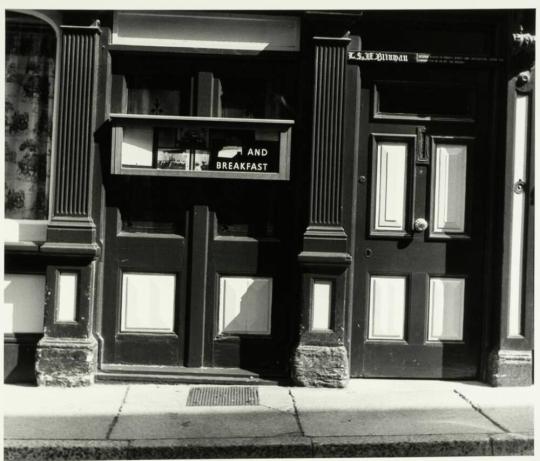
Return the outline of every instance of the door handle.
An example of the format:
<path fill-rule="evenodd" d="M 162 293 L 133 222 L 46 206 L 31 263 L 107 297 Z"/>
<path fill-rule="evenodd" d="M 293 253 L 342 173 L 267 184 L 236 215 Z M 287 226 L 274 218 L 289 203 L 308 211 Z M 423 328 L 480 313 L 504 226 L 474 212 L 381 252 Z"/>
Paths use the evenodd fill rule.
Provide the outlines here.
<path fill-rule="evenodd" d="M 422 232 L 426 230 L 428 226 L 428 222 L 423 218 L 417 218 L 414 222 L 414 230 L 417 232 Z"/>

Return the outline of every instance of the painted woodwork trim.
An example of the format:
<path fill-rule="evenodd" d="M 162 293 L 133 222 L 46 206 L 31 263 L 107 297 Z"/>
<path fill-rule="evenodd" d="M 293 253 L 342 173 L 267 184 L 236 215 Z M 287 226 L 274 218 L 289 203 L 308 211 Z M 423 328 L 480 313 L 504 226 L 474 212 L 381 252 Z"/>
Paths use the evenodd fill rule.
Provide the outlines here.
<path fill-rule="evenodd" d="M 473 168 L 475 151 L 474 146 L 475 138 L 467 136 L 429 136 L 429 140 L 431 153 L 431 165 L 429 195 L 429 233 L 428 238 L 434 240 L 470 239 L 473 231 L 472 225 L 473 217 L 471 213 L 472 208 L 471 204 L 474 199 L 471 195 L 474 188 L 472 182 L 474 176 Z M 438 186 L 441 185 L 438 180 L 441 166 L 437 148 L 442 145 L 459 146 L 465 146 L 465 170 L 463 204 L 463 230 L 459 229 L 446 231 L 438 226 L 436 226 L 436 220 L 442 218 L 441 214 L 444 204 L 436 200 L 445 198 Z M 455 197 L 449 199 L 450 201 L 455 200 Z"/>
<path fill-rule="evenodd" d="M 121 308 L 119 327 L 119 333 L 152 334 L 170 334 L 175 332 L 176 307 L 177 303 L 177 278 L 175 273 L 122 271 Z M 146 296 L 153 291 L 152 287 L 156 292 L 151 302 Z M 146 293 L 141 293 L 137 296 L 138 290 L 142 287 Z M 139 303 L 147 301 L 146 305 Z M 152 306 L 151 313 L 148 307 Z"/>
<path fill-rule="evenodd" d="M 77 272 L 60 270 L 57 276 L 57 291 L 55 311 L 55 323 L 70 323 L 74 324 L 77 320 L 77 304 L 79 288 L 79 273 Z"/>
<path fill-rule="evenodd" d="M 516 93 L 514 103 L 513 137 L 512 154 L 512 193 L 509 200 L 509 211 L 508 216 L 511 223 L 508 239 L 508 265 L 507 269 L 509 273 L 507 292 L 503 302 L 506 302 L 508 311 L 506 329 L 507 338 L 523 339 L 525 333 L 523 321 L 525 292 L 524 288 L 525 270 L 524 263 L 527 237 L 526 232 L 528 192 L 527 182 L 528 178 L 527 159 L 529 151 L 528 142 L 530 127 L 530 111 L 531 99 L 530 95 Z"/>
<path fill-rule="evenodd" d="M 414 159 L 418 141 L 416 135 L 401 135 L 373 133 L 371 136 L 371 185 L 370 214 L 370 235 L 374 237 L 407 237 L 411 235 L 411 230 L 410 223 L 413 219 L 412 215 L 414 190 L 413 187 Z M 377 224 L 381 221 L 379 212 L 385 212 L 382 194 L 384 191 L 380 189 L 380 184 L 378 180 L 379 176 L 385 172 L 381 170 L 380 157 L 382 147 L 385 143 L 391 145 L 400 144 L 404 144 L 406 147 L 404 163 L 404 181 L 402 195 L 402 224 L 399 228 L 393 229 L 388 226 L 383 226 Z"/>
<path fill-rule="evenodd" d="M 192 264 L 188 324 L 186 330 L 190 332 L 187 346 L 188 352 L 185 364 L 189 367 L 202 367 L 205 363 L 205 356 L 208 352 L 206 337 L 208 326 L 205 321 L 207 314 L 207 303 L 208 303 L 206 286 L 208 277 L 209 243 L 211 228 L 211 221 L 210 210 L 208 206 L 197 205 L 193 207 L 191 232 L 192 236 L 191 257 Z M 204 288 L 201 289 L 201 282 Z"/>
<path fill-rule="evenodd" d="M 93 310 L 95 283 L 95 268 L 96 262 L 94 261 L 89 264 L 81 266 L 73 264 L 48 265 L 46 273 L 46 296 L 45 305 L 44 340 L 50 339 L 77 338 L 87 338 L 91 336 L 93 322 L 91 314 Z M 75 320 L 72 322 L 63 322 L 57 320 L 56 312 L 60 296 L 60 277 L 62 273 L 77 274 L 77 289 L 75 311 Z"/>
<path fill-rule="evenodd" d="M 371 274 L 369 278 L 369 290 L 368 329 L 366 341 L 401 342 L 406 342 L 406 327 L 408 323 L 410 282 L 408 275 L 379 275 Z M 390 322 L 397 320 L 398 325 L 392 325 Z M 382 325 L 376 320 L 381 320 L 386 323 Z M 378 315 L 378 310 L 383 313 Z M 392 307 L 391 302 L 396 303 Z M 387 331 L 383 331 L 386 327 Z"/>
<path fill-rule="evenodd" d="M 534 250 L 534 200 L 533 196 L 534 186 L 534 141 L 535 137 L 534 124 L 535 119 L 534 106 L 534 85 L 535 81 L 534 54 L 518 52 L 512 58 L 511 66 L 507 78 L 506 150 L 505 154 L 504 205 L 503 212 L 504 224 L 502 242 L 502 279 L 500 295 L 501 305 L 499 329 L 495 337 L 495 356 L 503 351 L 530 351 L 533 347 L 533 316 L 534 316 L 532 255 Z M 525 171 L 517 171 L 516 154 L 524 156 Z M 515 222 L 516 218 L 523 223 Z"/>
<path fill-rule="evenodd" d="M 298 258 L 302 274 L 302 316 L 300 324 L 300 344 L 336 346 L 334 345 L 344 345 L 345 337 L 345 301 L 348 270 L 352 261 L 351 255 L 347 253 L 333 252 L 303 251 Z M 330 318 L 330 328 L 326 330 L 311 330 L 313 311 L 313 284 L 320 280 L 332 283 L 332 292 Z"/>
<path fill-rule="evenodd" d="M 311 186 L 310 198 L 310 226 L 333 226 L 338 227 L 342 225 L 342 169 L 344 118 L 345 76 L 347 57 L 347 48 L 350 42 L 350 38 L 320 37 L 314 37 L 315 52 L 314 61 L 314 82 L 313 104 Z"/>
<path fill-rule="evenodd" d="M 427 342 L 463 342 L 466 300 L 467 299 L 466 292 L 467 288 L 466 277 L 452 277 L 446 276 L 440 277 L 430 276 L 428 285 L 429 295 L 427 322 Z M 444 323 L 452 313 L 446 309 L 457 308 L 457 318 L 454 319 L 457 330 L 453 335 L 435 334 L 436 322 L 444 333 L 445 327 Z M 446 289 L 457 289 L 454 293 L 458 298 L 453 300 L 458 303 L 453 306 L 446 306 L 446 300 L 453 301 L 446 295 Z"/>
<path fill-rule="evenodd" d="M 94 228 L 91 217 L 92 179 L 94 148 L 93 134 L 95 126 L 94 118 L 97 89 L 97 76 L 99 52 L 99 35 L 101 31 L 98 26 L 85 27 L 73 26 L 61 26 L 61 58 L 59 76 L 62 91 L 59 92 L 59 112 L 57 134 L 57 148 L 54 175 L 53 213 L 49 229 L 53 227 L 66 228 Z"/>
<path fill-rule="evenodd" d="M 333 280 L 322 278 L 314 278 L 311 282 L 311 288 L 310 297 L 311 301 L 310 322 L 310 331 L 328 331 L 333 329 L 333 320 L 332 316 L 333 310 L 335 289 Z"/>
<path fill-rule="evenodd" d="M 345 290 L 348 271 L 352 258 L 345 250 L 343 243 L 348 239 L 343 226 L 343 156 L 345 121 L 345 77 L 347 69 L 347 49 L 351 41 L 351 37 L 322 37 L 314 36 L 313 40 L 314 44 L 314 79 L 311 158 L 309 224 L 304 236 L 304 250 L 298 257 L 303 275 L 303 305 L 300 329 L 300 343 L 312 345 L 344 345 L 345 337 Z M 329 330 L 311 330 L 313 311 L 313 283 L 317 280 L 331 281 L 333 290 Z"/>

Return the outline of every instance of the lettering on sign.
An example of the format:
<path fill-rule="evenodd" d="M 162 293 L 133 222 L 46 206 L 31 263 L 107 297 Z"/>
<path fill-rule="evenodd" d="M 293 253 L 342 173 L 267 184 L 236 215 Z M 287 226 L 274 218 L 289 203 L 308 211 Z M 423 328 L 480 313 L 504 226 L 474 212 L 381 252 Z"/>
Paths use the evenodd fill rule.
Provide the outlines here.
<path fill-rule="evenodd" d="M 278 171 L 279 149 L 278 143 L 268 142 L 259 142 L 252 145 L 226 145 L 216 148 L 215 162 L 211 169 L 218 171 L 257 172 L 265 173 Z"/>
<path fill-rule="evenodd" d="M 409 56 L 405 53 L 378 52 L 370 51 L 350 51 L 349 54 L 349 59 L 352 60 L 364 61 L 387 62 L 409 62 Z"/>
<path fill-rule="evenodd" d="M 391 63 L 413 63 L 420 64 L 424 63 L 447 64 L 490 64 L 504 62 L 501 58 L 481 56 L 459 56 L 433 55 L 429 53 L 415 52 L 401 52 L 379 51 L 357 51 L 348 51 L 348 57 L 350 61 Z"/>

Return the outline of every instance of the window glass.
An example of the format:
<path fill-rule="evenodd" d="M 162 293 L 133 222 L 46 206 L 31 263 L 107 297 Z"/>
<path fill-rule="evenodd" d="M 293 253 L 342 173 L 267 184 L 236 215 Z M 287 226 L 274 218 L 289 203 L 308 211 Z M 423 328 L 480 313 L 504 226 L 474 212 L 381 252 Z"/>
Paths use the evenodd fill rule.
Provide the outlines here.
<path fill-rule="evenodd" d="M 56 37 L 52 28 L 42 21 L 33 17 L 7 12 L 6 17 L 5 132 L 5 217 L 15 219 L 48 219 L 49 181 L 52 137 L 53 97 L 55 70 Z"/>
<path fill-rule="evenodd" d="M 155 115 L 206 116 L 211 113 L 213 117 L 236 118 L 287 119 L 295 119 L 294 102 L 294 72 L 292 63 L 265 62 L 240 59 L 221 60 L 213 58 L 195 60 L 183 57 L 163 57 L 158 55 L 145 57 L 145 66 L 142 70 L 135 56 L 118 56 L 113 63 L 113 74 L 125 79 L 125 91 L 127 91 L 127 106 L 119 110 L 130 114 Z M 120 92 L 112 98 L 120 98 Z"/>
<path fill-rule="evenodd" d="M 474 118 L 475 103 L 474 94 L 471 88 L 455 85 L 446 84 L 403 82 L 379 82 L 376 86 L 378 105 L 376 109 L 376 115 L 404 115 L 424 117 L 428 116 L 461 119 L 470 119 Z"/>
<path fill-rule="evenodd" d="M 292 107 L 291 87 L 290 82 L 281 75 L 267 72 L 249 75 L 244 72 L 219 72 L 216 76 L 221 85 L 221 116 L 235 118 L 294 119 L 294 111 Z"/>
<path fill-rule="evenodd" d="M 160 115 L 189 115 L 189 79 L 184 76 L 158 77 L 152 77 L 135 75 L 131 75 L 127 77 L 128 100 L 128 105 L 127 112 L 131 114 Z"/>

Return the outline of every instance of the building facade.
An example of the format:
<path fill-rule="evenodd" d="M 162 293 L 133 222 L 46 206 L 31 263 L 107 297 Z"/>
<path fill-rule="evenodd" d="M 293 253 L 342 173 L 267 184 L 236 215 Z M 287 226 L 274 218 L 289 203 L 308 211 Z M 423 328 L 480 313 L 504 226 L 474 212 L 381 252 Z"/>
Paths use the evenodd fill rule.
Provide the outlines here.
<path fill-rule="evenodd" d="M 434 11 L 76 11 L 6 11 L 5 290 L 4 374 L 7 382 L 36 381 L 40 385 L 86 386 L 98 380 L 241 383 L 291 380 L 299 385 L 343 387 L 350 377 L 476 379 L 496 385 L 524 385 L 532 382 L 533 351 L 534 91 L 534 10 Z"/>

